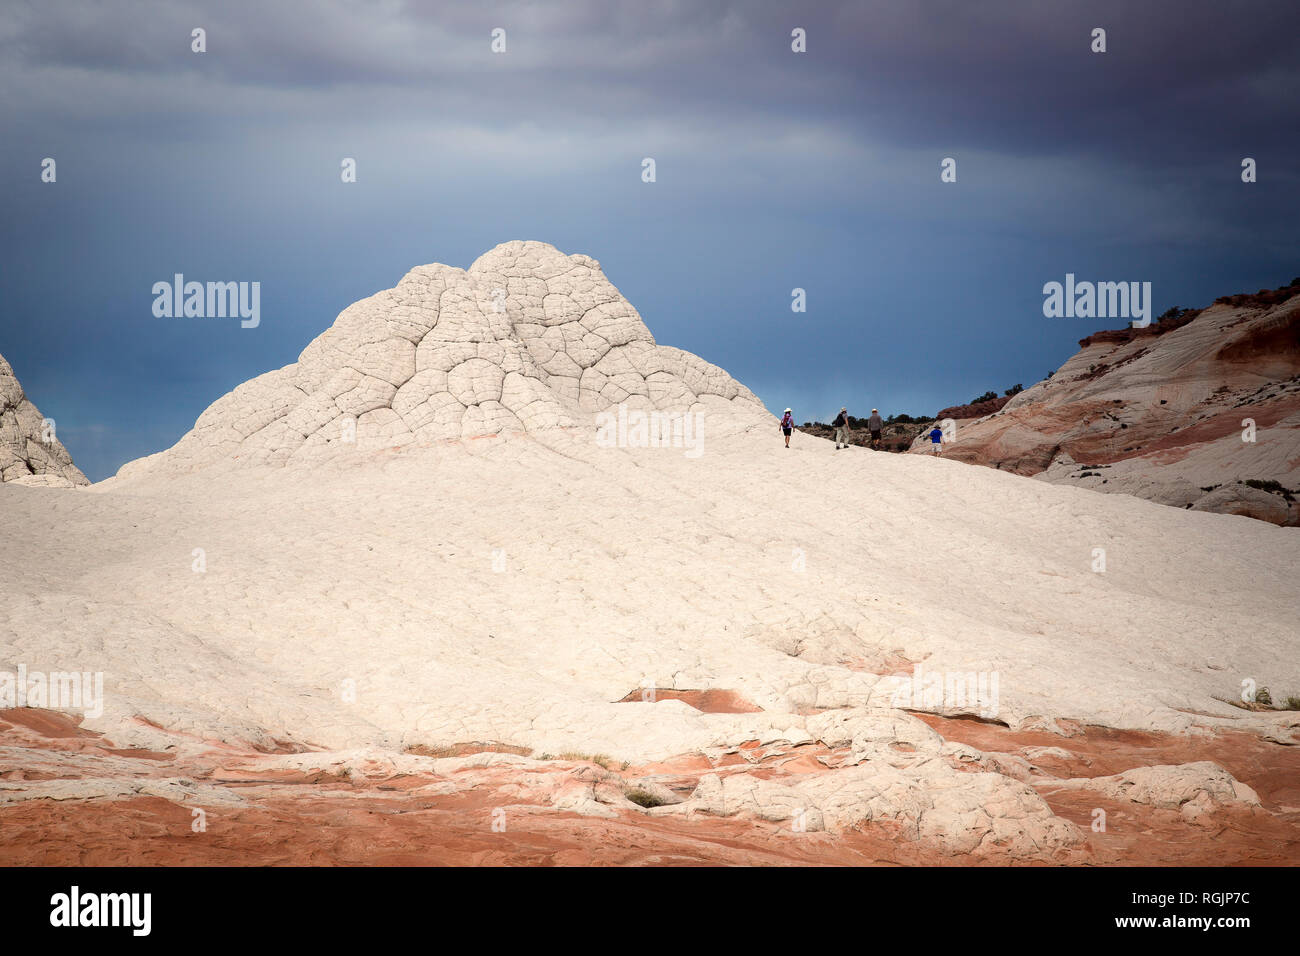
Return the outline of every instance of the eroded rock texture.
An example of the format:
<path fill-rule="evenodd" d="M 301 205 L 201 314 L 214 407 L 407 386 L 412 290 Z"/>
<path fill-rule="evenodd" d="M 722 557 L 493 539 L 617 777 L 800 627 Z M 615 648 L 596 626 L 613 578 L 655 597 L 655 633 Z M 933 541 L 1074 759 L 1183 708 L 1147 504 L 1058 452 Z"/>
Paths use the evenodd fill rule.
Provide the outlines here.
<path fill-rule="evenodd" d="M 74 464 L 70 455 L 54 433 L 47 430 L 44 416 L 26 396 L 11 366 L 0 355 L 0 481 L 15 481 L 19 483 L 52 486 L 85 485 L 89 482 Z"/>
<path fill-rule="evenodd" d="M 495 247 L 464 270 L 436 263 L 410 270 L 395 287 L 348 306 L 301 354 L 297 362 L 244 383 L 209 407 L 174 448 L 123 467 L 123 478 L 160 467 L 189 469 L 228 459 L 257 464 L 307 460 L 351 446 L 362 450 L 591 424 L 593 414 L 624 402 L 631 408 L 716 413 L 729 421 L 770 418 L 757 398 L 722 369 L 682 350 L 658 345 L 637 312 L 605 276 L 596 260 L 584 255 L 566 255 L 547 243 L 515 240 Z"/>
<path fill-rule="evenodd" d="M 958 420 L 955 438 L 943 451 L 947 457 L 1097 491 L 1126 493 L 1181 508 L 1250 516 L 1281 525 L 1300 526 L 1300 356 L 1300 293 L 1278 302 L 1273 298 L 1220 302 L 1196 314 L 1146 328 L 1099 332 L 1081 341 L 1081 349 L 1050 378 L 1018 394 L 997 412 L 978 419 Z M 929 440 L 921 436 L 911 450 L 927 453 Z"/>

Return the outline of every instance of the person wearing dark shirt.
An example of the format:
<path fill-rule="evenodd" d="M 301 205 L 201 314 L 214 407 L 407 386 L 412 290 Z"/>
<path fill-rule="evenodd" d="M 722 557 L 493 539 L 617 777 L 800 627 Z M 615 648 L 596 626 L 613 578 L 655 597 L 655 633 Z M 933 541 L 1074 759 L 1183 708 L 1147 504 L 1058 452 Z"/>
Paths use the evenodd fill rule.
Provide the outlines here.
<path fill-rule="evenodd" d="M 872 413 L 868 421 L 868 427 L 870 432 L 872 448 L 880 448 L 883 425 L 883 421 L 877 410 L 873 408 Z"/>
<path fill-rule="evenodd" d="M 839 414 L 832 423 L 835 431 L 836 450 L 849 447 L 848 436 L 848 422 L 847 407 L 842 407 Z"/>

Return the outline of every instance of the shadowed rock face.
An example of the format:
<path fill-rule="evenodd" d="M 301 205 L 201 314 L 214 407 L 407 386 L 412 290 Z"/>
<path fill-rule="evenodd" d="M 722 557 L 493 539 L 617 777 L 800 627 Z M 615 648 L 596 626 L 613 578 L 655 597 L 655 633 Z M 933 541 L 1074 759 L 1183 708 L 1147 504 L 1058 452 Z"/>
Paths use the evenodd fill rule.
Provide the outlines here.
<path fill-rule="evenodd" d="M 264 465 L 309 460 L 351 449 L 363 450 L 568 427 L 591 427 L 595 413 L 625 402 L 629 408 L 715 414 L 728 422 L 771 420 L 756 396 L 721 369 L 689 353 L 658 345 L 634 308 L 604 276 L 597 261 L 585 255 L 567 255 L 541 241 L 511 241 L 495 247 L 464 270 L 436 263 L 410 270 L 395 287 L 351 305 L 288 366 L 252 379 L 212 404 L 173 449 L 127 465 L 118 474 L 126 478 L 162 467 L 185 470 L 227 460 Z"/>
<path fill-rule="evenodd" d="M 1168 330 L 1120 330 L 1094 334 L 1081 342 L 1082 349 L 1050 378 L 1017 395 L 997 413 L 957 424 L 956 440 L 945 447 L 944 456 L 1099 491 L 1127 493 L 1177 507 L 1251 516 L 1280 525 L 1300 526 L 1300 496 L 1288 493 L 1300 489 L 1300 294 L 1279 303 L 1218 303 Z"/>
<path fill-rule="evenodd" d="M 74 464 L 70 455 L 56 436 L 45 442 L 44 418 L 32 402 L 27 399 L 9 363 L 0 355 L 0 481 L 13 481 L 22 484 L 65 486 L 70 485 L 88 485 L 88 480 Z"/>

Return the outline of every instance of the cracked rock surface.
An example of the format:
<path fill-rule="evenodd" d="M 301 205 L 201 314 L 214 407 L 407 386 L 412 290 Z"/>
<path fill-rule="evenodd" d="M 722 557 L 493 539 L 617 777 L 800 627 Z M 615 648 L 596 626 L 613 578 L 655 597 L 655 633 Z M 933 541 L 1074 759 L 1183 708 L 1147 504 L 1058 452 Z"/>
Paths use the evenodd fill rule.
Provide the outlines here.
<path fill-rule="evenodd" d="M 0 354 L 0 481 L 44 487 L 60 487 L 83 486 L 89 483 L 55 433 L 47 436 L 44 416 L 26 396 L 10 364 Z"/>
<path fill-rule="evenodd" d="M 593 414 L 624 403 L 629 409 L 702 414 L 726 426 L 771 420 L 756 396 L 722 369 L 679 349 L 658 345 L 637 312 L 588 255 L 566 255 L 545 242 L 515 240 L 496 246 L 465 270 L 435 263 L 410 270 L 397 285 L 344 308 L 331 327 L 304 348 L 297 362 L 252 379 L 214 402 L 175 447 L 124 466 L 119 475 L 127 478 L 159 469 L 184 470 L 216 464 L 274 464 L 315 460 L 341 453 L 592 425 Z"/>
<path fill-rule="evenodd" d="M 33 715 L 0 712 L 17 744 L 0 755 L 0 825 L 18 816 L 45 827 L 47 803 L 181 804 L 251 795 L 220 780 L 233 773 L 320 780 L 329 808 L 370 779 L 373 799 L 393 802 L 412 779 L 453 808 L 480 781 L 491 781 L 493 805 L 541 808 L 606 824 L 634 815 L 661 834 L 703 826 L 728 834 L 742 819 L 805 835 L 886 833 L 951 854 L 1031 860 L 1075 852 L 1092 806 L 1110 801 L 1200 824 L 1251 809 L 1249 794 L 1185 754 L 1088 791 L 1056 786 L 1061 774 L 1112 777 L 1137 765 L 1091 767 L 1074 752 L 1102 727 L 1209 740 L 1227 731 L 1281 750 L 1300 742 L 1296 715 L 1233 707 L 1246 677 L 1281 694 L 1300 689 L 1297 534 L 1246 518 L 1173 509 L 922 456 L 877 454 L 799 435 L 787 450 L 763 405 L 718 367 L 659 344 L 591 260 L 538 243 L 505 243 L 465 270 L 429 265 L 349 309 L 290 366 L 242 385 L 210 407 L 181 443 L 79 493 L 0 484 L 0 670 L 102 673 L 102 712 L 87 715 L 76 730 L 104 738 L 94 764 L 78 749 L 42 769 L 31 754 L 54 746 L 22 732 Z M 704 412 L 702 456 L 671 448 L 602 446 L 595 440 L 594 415 L 622 402 L 640 409 Z M 509 748 L 453 764 L 412 757 L 477 741 Z M 991 727 L 1031 736 L 1025 751 L 973 744 L 965 735 Z M 1110 571 L 1093 572 L 1094 548 L 1106 548 Z M 1043 788 L 1077 818 L 1054 814 Z"/>

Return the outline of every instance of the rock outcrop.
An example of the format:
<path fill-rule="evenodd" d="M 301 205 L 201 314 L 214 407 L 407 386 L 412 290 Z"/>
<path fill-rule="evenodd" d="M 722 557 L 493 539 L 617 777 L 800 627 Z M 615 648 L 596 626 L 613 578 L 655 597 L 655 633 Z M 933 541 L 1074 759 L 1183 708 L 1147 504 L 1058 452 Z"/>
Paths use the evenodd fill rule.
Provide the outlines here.
<path fill-rule="evenodd" d="M 625 402 L 629 409 L 706 413 L 731 422 L 769 420 L 771 416 L 752 393 L 723 370 L 685 351 L 658 345 L 637 312 L 604 275 L 597 260 L 585 255 L 568 255 L 541 241 L 511 241 L 493 248 L 464 270 L 440 264 L 415 267 L 394 287 L 352 304 L 289 365 L 246 382 L 210 406 L 174 448 L 123 467 L 124 478 L 156 469 L 187 470 L 227 461 L 262 464 L 310 461 L 342 452 L 571 427 L 591 428 L 594 414 Z"/>
<path fill-rule="evenodd" d="M 83 473 L 75 466 L 70 455 L 57 437 L 54 429 L 25 394 L 9 363 L 0 355 L 0 481 L 47 486 L 65 487 L 89 484 Z"/>
<path fill-rule="evenodd" d="M 945 444 L 944 456 L 1103 492 L 1127 493 L 1181 508 L 1251 516 L 1280 525 L 1300 526 L 1300 299 L 1300 285 L 1259 296 L 1227 298 L 1198 313 L 1190 311 L 1150 327 L 1099 332 L 1081 341 L 1081 350 L 1048 379 L 1019 394 L 992 415 L 957 422 L 955 440 Z M 925 438 L 915 441 L 912 451 L 929 451 Z"/>
<path fill-rule="evenodd" d="M 1114 775 L 1076 779 L 1060 782 L 1059 787 L 1094 790 L 1116 800 L 1127 800 L 1160 808 L 1184 811 L 1196 816 L 1215 807 L 1239 804 L 1258 806 L 1261 802 L 1254 790 L 1236 779 L 1222 767 L 1209 760 L 1179 765 L 1142 766 Z"/>
<path fill-rule="evenodd" d="M 1300 691 L 1295 578 L 1300 538 L 1256 522 L 1159 507 L 919 456 L 876 454 L 803 439 L 784 449 L 770 414 L 723 370 L 657 343 L 591 260 L 536 243 L 507 243 L 463 271 L 430 265 L 347 311 L 290 366 L 242 386 L 212 406 L 179 445 L 73 496 L 0 486 L 0 863 L 114 860 L 212 862 L 753 862 L 1061 862 L 1149 858 L 1132 841 L 1163 833 L 1166 853 L 1195 825 L 1196 860 L 1285 861 L 1295 827 L 1275 806 L 1293 804 L 1295 715 L 1234 704 L 1248 678 L 1283 702 Z M 706 415 L 703 455 L 601 438 L 601 414 L 616 406 Z M 1202 826 L 1232 824 L 1237 856 L 1207 852 Z M 1115 840 L 1085 826 L 1097 806 L 1112 812 Z M 193 832 L 194 807 L 215 807 L 222 825 Z M 1132 771 L 1151 762 L 1156 734 L 1165 740 L 1156 777 Z M 1119 573 L 1094 573 L 1098 544 Z M 1127 774 L 1083 788 L 1060 781 Z M 326 833 L 311 847 L 283 833 Z M 1142 750 L 1113 753 L 1126 734 Z"/>

